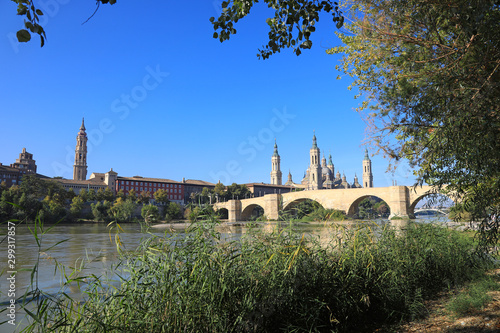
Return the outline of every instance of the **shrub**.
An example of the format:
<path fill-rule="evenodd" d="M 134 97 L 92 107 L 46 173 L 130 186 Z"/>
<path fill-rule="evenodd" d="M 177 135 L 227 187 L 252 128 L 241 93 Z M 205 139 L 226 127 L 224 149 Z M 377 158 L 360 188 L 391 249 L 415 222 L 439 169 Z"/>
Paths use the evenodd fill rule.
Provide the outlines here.
<path fill-rule="evenodd" d="M 143 205 L 143 206 L 141 210 L 141 215 L 146 223 L 152 223 L 157 222 L 160 218 L 160 216 L 158 207 L 152 204 L 147 204 L 149 205 Z"/>

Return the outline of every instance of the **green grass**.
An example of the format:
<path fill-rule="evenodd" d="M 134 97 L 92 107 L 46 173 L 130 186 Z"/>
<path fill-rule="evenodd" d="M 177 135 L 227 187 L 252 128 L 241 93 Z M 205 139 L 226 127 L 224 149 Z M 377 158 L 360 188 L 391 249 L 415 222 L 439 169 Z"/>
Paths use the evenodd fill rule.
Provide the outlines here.
<path fill-rule="evenodd" d="M 455 317 L 462 317 L 480 310 L 487 304 L 492 301 L 492 297 L 487 292 L 500 290 L 500 282 L 498 277 L 484 274 L 482 274 L 471 283 L 466 285 L 465 288 L 451 299 L 446 306 L 446 309 Z"/>
<path fill-rule="evenodd" d="M 77 302 L 64 294 L 38 299 L 37 310 L 32 316 L 34 325 L 29 331 L 84 332 L 343 332 L 368 331 L 380 324 L 418 317 L 424 312 L 424 300 L 432 297 L 438 292 L 470 280 L 486 267 L 473 254 L 472 240 L 456 231 L 430 225 L 418 225 L 410 223 L 404 232 L 388 228 L 375 232 L 369 228 L 351 229 L 340 227 L 331 230 L 333 237 L 329 243 L 320 243 L 316 238 L 294 233 L 291 228 L 266 233 L 259 228 L 250 229 L 239 242 L 223 242 L 215 228 L 218 222 L 210 215 L 205 221 L 194 223 L 183 239 L 174 234 L 147 238 L 135 252 L 123 254 L 122 260 L 111 272 L 121 277 L 117 287 L 110 287 L 111 283 L 102 277 L 90 276 L 85 278 L 85 302 Z"/>

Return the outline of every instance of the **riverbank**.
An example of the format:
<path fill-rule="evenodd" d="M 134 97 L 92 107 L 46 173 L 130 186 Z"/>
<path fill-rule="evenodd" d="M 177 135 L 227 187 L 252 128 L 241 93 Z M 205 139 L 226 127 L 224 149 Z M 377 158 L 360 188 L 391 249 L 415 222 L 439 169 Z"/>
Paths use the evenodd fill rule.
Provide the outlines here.
<path fill-rule="evenodd" d="M 458 288 L 443 292 L 435 298 L 424 303 L 427 311 L 427 315 L 421 319 L 396 325 L 385 326 L 376 330 L 377 333 L 418 333 L 422 332 L 431 333 L 445 332 L 450 333 L 489 333 L 500 332 L 500 269 L 492 269 L 487 274 L 496 282 L 496 286 L 491 286 L 490 290 L 486 291 L 484 296 L 491 299 L 484 304 L 474 307 L 470 307 L 464 314 L 459 315 L 451 309 L 450 305 L 458 299 L 466 299 L 471 292 L 471 284 Z M 472 305 L 471 301 L 463 306 Z"/>

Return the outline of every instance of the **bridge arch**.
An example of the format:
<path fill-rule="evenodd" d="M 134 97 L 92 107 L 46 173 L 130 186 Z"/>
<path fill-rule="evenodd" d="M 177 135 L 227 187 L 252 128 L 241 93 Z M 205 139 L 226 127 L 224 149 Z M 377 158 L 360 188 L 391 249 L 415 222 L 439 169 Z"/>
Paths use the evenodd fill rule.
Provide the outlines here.
<path fill-rule="evenodd" d="M 258 204 L 254 203 L 242 207 L 241 218 L 241 220 L 245 221 L 250 219 L 253 215 L 257 213 L 259 217 L 260 216 L 265 216 L 265 212 L 264 207 Z"/>
<path fill-rule="evenodd" d="M 295 208 L 302 203 L 307 202 L 315 203 L 324 208 L 323 204 L 319 201 L 311 198 L 298 198 L 293 200 L 286 203 L 282 208 L 283 212 L 290 213 L 295 216 L 297 216 L 297 211 L 294 211 Z M 305 214 L 306 216 L 309 212 Z"/>
<path fill-rule="evenodd" d="M 414 218 L 415 214 L 415 209 L 419 202 L 421 202 L 424 198 L 428 197 L 437 196 L 442 198 L 446 198 L 449 202 L 454 202 L 454 201 L 451 196 L 441 193 L 425 192 L 427 193 L 419 194 L 421 195 L 416 195 L 410 203 L 408 208 L 408 212 L 411 217 Z M 442 199 L 437 199 L 439 203 L 439 201 L 444 200 Z"/>
<path fill-rule="evenodd" d="M 355 216 L 358 210 L 359 206 L 360 203 L 364 200 L 371 197 L 379 199 L 387 205 L 389 209 L 389 214 L 390 216 L 391 208 L 388 200 L 380 196 L 372 194 L 365 194 L 367 195 L 362 195 L 357 198 L 350 204 L 348 209 L 346 213 L 347 213 L 347 216 L 351 216 L 349 217 Z"/>
<path fill-rule="evenodd" d="M 223 220 L 227 220 L 229 215 L 229 213 L 228 209 L 224 207 L 219 207 L 221 208 L 216 209 L 216 213 L 218 214 L 220 219 Z"/>

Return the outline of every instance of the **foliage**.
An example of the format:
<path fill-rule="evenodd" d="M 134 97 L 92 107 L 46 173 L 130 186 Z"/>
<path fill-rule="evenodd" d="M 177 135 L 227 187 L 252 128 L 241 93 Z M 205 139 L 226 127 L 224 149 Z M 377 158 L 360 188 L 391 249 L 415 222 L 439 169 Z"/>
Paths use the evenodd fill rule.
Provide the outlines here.
<path fill-rule="evenodd" d="M 33 0 L 11 0 L 18 4 L 17 11 L 17 15 L 25 17 L 24 23 L 25 29 L 20 29 L 17 33 L 17 38 L 19 42 L 27 42 L 31 40 L 31 34 L 34 33 L 39 35 L 41 43 L 41 47 L 45 45 L 46 35 L 44 28 L 39 24 L 39 16 L 44 15 L 42 9 L 36 8 Z M 97 9 L 101 3 L 104 4 L 108 3 L 112 4 L 116 3 L 116 0 L 97 0 Z"/>
<path fill-rule="evenodd" d="M 135 210 L 138 204 L 132 200 L 134 199 L 128 198 L 125 200 L 118 198 L 115 202 L 110 209 L 110 214 L 115 220 L 119 222 L 123 222 L 130 221 Z"/>
<path fill-rule="evenodd" d="M 125 192 L 122 188 L 118 191 L 116 196 L 122 198 L 122 199 L 126 199 L 126 195 Z"/>
<path fill-rule="evenodd" d="M 115 196 L 112 190 L 108 187 L 104 188 L 106 189 L 100 188 L 98 189 L 96 193 L 95 191 L 94 198 L 97 201 L 105 201 L 103 200 L 110 201 L 114 201 L 115 197 Z"/>
<path fill-rule="evenodd" d="M 467 1 L 463 0 L 435 1 L 413 0 L 408 1 L 390 0 L 386 1 L 354 0 L 349 2 L 351 16 L 348 31 L 338 34 L 345 45 L 331 49 L 329 53 L 342 53 L 343 57 L 338 69 L 354 79 L 353 84 L 366 99 L 358 110 L 363 111 L 370 128 L 373 141 L 386 155 L 397 160 L 405 158 L 415 167 L 419 184 L 427 183 L 435 186 L 437 191 L 444 189 L 464 202 L 472 220 L 481 221 L 483 241 L 495 243 L 498 238 L 499 222 L 492 216 L 498 216 L 500 204 L 500 19 L 499 1 L 491 0 Z"/>
<path fill-rule="evenodd" d="M 138 196 L 137 198 L 137 202 L 140 203 L 145 204 L 149 204 L 151 197 L 150 192 L 146 191 L 142 191 Z"/>
<path fill-rule="evenodd" d="M 337 22 L 337 28 L 342 27 L 344 19 L 339 9 L 337 2 L 313 0 L 284 0 L 279 2 L 272 0 L 264 0 L 268 7 L 275 11 L 274 18 L 269 18 L 265 21 L 269 26 L 270 30 L 268 34 L 269 38 L 269 42 L 265 45 L 263 49 L 259 49 L 258 58 L 267 59 L 271 55 L 278 52 L 282 49 L 291 47 L 296 55 L 300 55 L 303 49 L 309 49 L 313 46 L 309 36 L 315 31 L 315 23 L 319 21 L 319 14 L 323 11 L 332 15 L 334 22 Z M 222 42 L 229 39 L 232 34 L 236 34 L 236 30 L 234 26 L 237 22 L 249 14 L 252 7 L 259 0 L 249 0 L 243 1 L 231 0 L 227 0 L 222 2 L 223 11 L 217 19 L 213 17 L 210 18 L 215 31 L 213 37 L 218 39 Z"/>
<path fill-rule="evenodd" d="M 91 204 L 91 208 L 94 220 L 99 222 L 102 221 L 109 221 L 111 217 L 110 216 L 111 203 L 107 201 L 102 202 L 98 201 L 99 202 L 93 203 Z"/>
<path fill-rule="evenodd" d="M 471 215 L 466 210 L 464 206 L 464 204 L 458 203 L 451 207 L 450 206 L 449 216 L 448 214 L 449 219 L 456 221 L 470 221 L 471 219 Z"/>
<path fill-rule="evenodd" d="M 177 203 L 173 202 L 169 202 L 165 210 L 165 219 L 168 221 L 170 221 L 174 219 L 178 219 L 182 217 L 182 210 L 181 206 Z"/>
<path fill-rule="evenodd" d="M 472 278 L 482 267 L 470 265 L 473 246 L 470 239 L 462 237 L 458 232 L 429 225 L 412 225 L 399 237 L 393 229 L 383 229 L 375 242 L 374 233 L 368 229 L 331 230 L 342 237 L 323 245 L 289 229 L 266 233 L 251 229 L 240 241 L 224 242 L 215 230 L 216 220 L 210 218 L 192 225 L 183 238 L 175 234 L 146 238 L 137 250 L 130 253 L 124 252 L 124 256 L 111 275 L 121 280 L 110 289 L 108 280 L 95 276 L 85 277 L 85 303 L 66 297 L 36 298 L 36 313 L 27 313 L 34 319 L 31 332 L 41 327 L 46 331 L 68 332 L 123 331 L 152 332 L 170 331 L 203 332 L 274 332 L 285 331 L 336 332 L 371 331 L 384 322 L 396 321 L 420 315 L 423 309 L 423 301 L 437 292 Z M 23 308 L 30 310 L 30 304 L 23 304 Z"/>
<path fill-rule="evenodd" d="M 156 202 L 162 204 L 167 204 L 169 203 L 168 196 L 168 190 L 160 189 L 158 189 L 153 195 Z"/>
<path fill-rule="evenodd" d="M 364 199 L 359 203 L 358 208 L 357 216 L 361 219 L 369 219 L 379 217 L 387 217 L 391 214 L 388 205 L 384 201 L 379 198 L 370 196 Z"/>
<path fill-rule="evenodd" d="M 55 222 L 66 216 L 66 202 L 69 198 L 68 194 L 60 184 L 50 180 L 43 180 L 31 175 L 24 175 L 20 186 L 13 186 L 9 188 L 4 187 L 1 192 L 0 199 L 0 220 L 4 221 L 13 218 L 21 220 L 27 219 L 33 222 L 38 212 L 49 222 Z M 15 203 L 14 207 L 11 203 Z"/>
<path fill-rule="evenodd" d="M 243 199 L 248 196 L 249 197 L 251 193 L 247 186 L 244 184 L 241 185 L 234 183 L 227 187 L 227 189 L 223 195 L 226 200 L 237 199 Z"/>
<path fill-rule="evenodd" d="M 152 204 L 147 204 L 149 205 L 143 205 L 142 209 L 141 210 L 141 215 L 146 223 L 152 223 L 156 222 L 160 219 L 160 215 L 158 207 Z"/>
<path fill-rule="evenodd" d="M 137 196 L 137 193 L 136 192 L 132 187 L 128 192 L 127 196 L 130 200 L 130 198 L 134 200 L 136 200 Z"/>
<path fill-rule="evenodd" d="M 345 212 L 339 210 L 331 209 L 326 209 L 322 207 L 319 203 L 313 200 L 308 199 L 299 202 L 294 205 L 288 209 L 280 212 L 280 219 L 286 221 L 290 220 L 313 221 L 343 221 L 346 217 Z"/>
<path fill-rule="evenodd" d="M 224 196 L 225 188 L 225 187 L 220 181 L 215 185 L 214 192 L 218 197 L 221 201 Z"/>
<path fill-rule="evenodd" d="M 83 208 L 84 203 L 80 196 L 75 196 L 72 200 L 72 202 L 70 206 L 70 213 L 75 217 L 79 216 L 80 215 Z"/>

